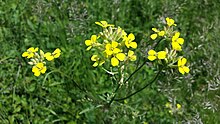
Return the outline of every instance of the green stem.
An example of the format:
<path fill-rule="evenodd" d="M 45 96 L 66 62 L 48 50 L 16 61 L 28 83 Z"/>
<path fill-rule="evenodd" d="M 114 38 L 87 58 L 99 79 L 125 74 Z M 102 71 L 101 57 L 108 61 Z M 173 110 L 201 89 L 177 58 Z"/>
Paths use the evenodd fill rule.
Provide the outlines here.
<path fill-rule="evenodd" d="M 151 83 L 152 85 L 155 80 L 156 82 L 156 80 L 161 72 L 162 72 L 163 69 L 160 69 L 156 76 L 148 83 L 143 87 L 135 92 L 123 98 L 114 99 L 114 101 L 121 101 L 127 99 L 140 92 L 146 88 L 147 87 L 151 85 Z"/>

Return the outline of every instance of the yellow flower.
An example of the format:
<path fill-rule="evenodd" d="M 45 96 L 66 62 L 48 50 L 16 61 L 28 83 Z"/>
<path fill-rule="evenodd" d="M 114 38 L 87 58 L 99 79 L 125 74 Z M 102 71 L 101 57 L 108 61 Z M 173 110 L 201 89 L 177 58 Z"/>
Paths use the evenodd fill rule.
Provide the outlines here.
<path fill-rule="evenodd" d="M 44 54 L 44 56 L 48 61 L 52 61 L 54 58 L 58 58 L 60 56 L 61 52 L 61 51 L 58 47 L 53 53 L 47 52 L 48 53 Z"/>
<path fill-rule="evenodd" d="M 176 32 L 172 38 L 172 47 L 174 50 L 181 51 L 182 50 L 181 46 L 184 42 L 184 39 L 183 38 L 179 38 L 180 34 L 179 32 Z"/>
<path fill-rule="evenodd" d="M 99 55 L 93 55 L 91 58 L 91 60 L 95 62 L 93 65 L 95 67 L 99 65 L 100 66 L 105 63 L 105 61 L 100 59 L 98 56 Z"/>
<path fill-rule="evenodd" d="M 171 106 L 170 102 L 168 102 L 164 105 L 168 108 L 172 108 L 172 104 Z"/>
<path fill-rule="evenodd" d="M 108 24 L 107 21 L 99 21 L 101 22 L 96 22 L 94 23 L 104 28 L 106 28 L 110 26 L 115 26 L 112 24 Z"/>
<path fill-rule="evenodd" d="M 105 53 L 108 55 L 106 56 L 111 56 L 113 54 L 119 53 L 121 51 L 118 47 L 117 49 L 118 43 L 119 42 L 112 41 L 111 45 L 110 43 L 106 44 L 105 49 L 106 47 Z"/>
<path fill-rule="evenodd" d="M 178 61 L 178 69 L 181 74 L 189 73 L 190 69 L 186 66 L 185 65 L 187 61 L 187 59 L 185 58 L 180 58 Z"/>
<path fill-rule="evenodd" d="M 124 53 L 117 53 L 116 55 L 111 58 L 111 65 L 114 66 L 118 66 L 119 65 L 119 61 L 124 61 L 126 56 Z"/>
<path fill-rule="evenodd" d="M 176 26 L 175 21 L 172 19 L 168 17 L 166 19 L 167 24 L 169 27 L 173 25 Z"/>
<path fill-rule="evenodd" d="M 157 54 L 157 52 L 153 50 L 149 50 L 148 53 L 148 58 L 150 61 L 154 61 L 156 58 L 161 59 L 165 59 L 166 58 L 166 54 L 168 54 L 164 51 L 159 51 Z"/>
<path fill-rule="evenodd" d="M 128 52 L 128 58 L 132 61 L 136 61 L 136 55 L 134 55 L 134 52 L 130 50 Z"/>
<path fill-rule="evenodd" d="M 135 38 L 134 34 L 130 33 L 127 38 L 126 36 L 125 39 L 125 44 L 127 48 L 130 48 L 131 47 L 135 49 L 136 47 L 137 49 L 137 44 L 138 43 L 134 42 Z"/>
<path fill-rule="evenodd" d="M 148 58 L 150 61 L 154 61 L 157 57 L 156 58 L 157 54 L 156 51 L 152 50 L 149 50 L 148 53 Z"/>
<path fill-rule="evenodd" d="M 89 47 L 85 50 L 89 50 L 93 47 L 97 45 L 98 45 L 97 40 L 98 39 L 96 35 L 92 35 L 91 38 L 91 40 L 86 40 L 85 42 L 86 46 L 87 46 Z"/>
<path fill-rule="evenodd" d="M 38 51 L 38 48 L 30 47 L 27 51 L 22 54 L 22 57 L 25 57 L 30 58 L 34 57 L 34 53 Z"/>
<path fill-rule="evenodd" d="M 165 35 L 165 31 L 161 31 L 155 28 L 152 28 L 152 29 L 155 33 L 150 36 L 152 40 L 155 40 L 159 34 L 159 36 L 164 36 Z"/>
<path fill-rule="evenodd" d="M 176 107 L 177 109 L 181 109 L 181 105 L 179 104 L 177 104 Z"/>
<path fill-rule="evenodd" d="M 43 63 L 37 63 L 36 65 L 32 67 L 32 71 L 34 74 L 34 75 L 38 77 L 39 75 L 40 77 L 41 72 L 43 75 L 46 71 L 46 65 L 45 67 Z"/>

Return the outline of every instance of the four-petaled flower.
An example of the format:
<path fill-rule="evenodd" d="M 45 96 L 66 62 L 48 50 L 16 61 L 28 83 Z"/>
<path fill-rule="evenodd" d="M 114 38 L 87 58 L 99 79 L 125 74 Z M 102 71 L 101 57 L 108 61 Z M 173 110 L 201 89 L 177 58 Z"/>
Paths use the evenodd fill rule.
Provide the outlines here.
<path fill-rule="evenodd" d="M 152 29 L 155 33 L 150 36 L 152 40 L 155 40 L 159 34 L 159 36 L 164 36 L 165 35 L 165 31 L 161 30 L 163 31 L 161 31 L 156 28 L 152 28 Z"/>
<path fill-rule="evenodd" d="M 111 65 L 114 66 L 118 66 L 119 65 L 119 61 L 124 61 L 126 56 L 124 53 L 118 53 L 114 55 L 111 59 Z"/>
<path fill-rule="evenodd" d="M 110 26 L 115 26 L 112 24 L 108 24 L 107 21 L 99 21 L 101 22 L 96 22 L 94 23 L 104 28 L 106 28 Z"/>
<path fill-rule="evenodd" d="M 38 48 L 30 47 L 31 48 L 27 49 L 27 51 L 22 54 L 22 58 L 23 57 L 31 58 L 34 57 L 35 52 L 39 51 L 38 50 Z"/>
<path fill-rule="evenodd" d="M 33 65 L 32 71 L 34 74 L 34 75 L 38 77 L 39 75 L 40 77 L 41 72 L 43 75 L 46 71 L 46 65 L 45 67 L 43 63 L 37 63 L 34 67 Z"/>
<path fill-rule="evenodd" d="M 157 52 L 153 50 L 149 50 L 148 53 L 148 59 L 151 61 L 153 61 L 158 58 L 159 59 L 165 59 L 166 58 L 166 54 L 168 54 L 164 51 L 161 51 Z"/>
<path fill-rule="evenodd" d="M 176 32 L 172 38 L 172 47 L 174 50 L 181 51 L 182 50 L 181 46 L 184 42 L 184 39 L 183 38 L 179 38 L 180 34 L 179 32 Z"/>
<path fill-rule="evenodd" d="M 96 35 L 92 35 L 90 40 L 86 40 L 85 42 L 86 46 L 87 46 L 89 47 L 85 50 L 89 50 L 93 47 L 97 45 L 98 45 L 97 40 L 97 36 Z"/>
<path fill-rule="evenodd" d="M 135 38 L 134 34 L 131 33 L 127 36 L 129 37 L 124 37 L 126 47 L 129 48 L 131 47 L 135 49 L 136 47 L 137 49 L 137 43 L 133 40 L 135 40 Z"/>
<path fill-rule="evenodd" d="M 117 49 L 118 45 L 118 42 L 114 41 L 112 41 L 111 45 L 110 43 L 106 44 L 105 49 L 106 47 L 105 52 L 107 55 L 107 57 L 112 55 L 113 54 L 119 53 L 121 51 L 118 47 Z"/>
<path fill-rule="evenodd" d="M 52 61 L 54 58 L 58 58 L 60 56 L 61 52 L 61 51 L 58 47 L 53 53 L 47 52 L 48 53 L 44 54 L 44 56 L 48 61 Z"/>
<path fill-rule="evenodd" d="M 99 55 L 93 55 L 91 58 L 91 60 L 95 62 L 93 65 L 95 67 L 99 65 L 100 66 L 105 63 L 105 61 L 100 59 L 98 56 Z"/>
<path fill-rule="evenodd" d="M 189 73 L 190 69 L 186 66 L 185 65 L 187 61 L 187 59 L 185 58 L 180 58 L 178 61 L 178 69 L 181 74 Z"/>
<path fill-rule="evenodd" d="M 129 50 L 128 52 L 128 56 L 129 60 L 134 61 L 136 61 L 136 55 L 134 55 L 134 51 Z"/>
<path fill-rule="evenodd" d="M 168 17 L 166 19 L 167 24 L 169 27 L 173 25 L 176 26 L 175 21 L 172 19 Z"/>

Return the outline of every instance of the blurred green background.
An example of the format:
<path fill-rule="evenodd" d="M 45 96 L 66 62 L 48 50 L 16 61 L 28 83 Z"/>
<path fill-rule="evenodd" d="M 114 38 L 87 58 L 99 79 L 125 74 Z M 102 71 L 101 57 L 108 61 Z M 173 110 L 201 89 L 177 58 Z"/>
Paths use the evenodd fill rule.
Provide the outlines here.
<path fill-rule="evenodd" d="M 220 92 L 219 88 L 220 84 L 220 40 L 220 0 L 111 0 L 32 0 L 0 0 L 0 124 L 17 123 L 22 123 L 26 124 L 31 123 L 41 124 L 56 123 L 80 124 L 85 123 L 113 123 L 117 124 L 138 123 L 158 124 L 165 123 L 195 123 L 216 124 L 220 124 Z M 119 102 L 113 102 L 110 108 L 105 107 L 105 97 L 117 87 L 111 83 L 111 76 L 99 68 L 92 67 L 92 62 L 90 61 L 91 53 L 87 52 L 84 40 L 89 39 L 92 34 L 98 34 L 102 29 L 94 23 L 97 21 L 105 20 L 112 24 L 122 27 L 127 33 L 134 33 L 139 49 L 135 51 L 139 54 L 138 59 L 130 69 L 130 73 L 141 63 L 149 47 L 151 30 L 152 27 L 161 27 L 166 17 L 170 17 L 175 20 L 181 34 L 185 41 L 182 54 L 187 58 L 190 64 L 190 74 L 184 76 L 175 71 L 163 72 L 156 83 L 130 98 L 125 101 Z M 45 51 L 54 51 L 58 46 L 62 51 L 61 57 L 50 64 L 46 74 L 36 78 L 31 71 L 31 66 L 27 64 L 27 59 L 21 57 L 21 54 L 31 46 L 40 48 Z M 122 97 L 140 88 L 153 77 L 155 70 L 151 65 L 147 65 L 130 79 L 131 83 L 125 88 L 121 88 L 118 97 Z M 182 114 L 170 114 L 165 106 L 170 100 L 174 105 L 178 103 L 182 105 Z M 88 93 L 84 93 L 78 86 L 87 90 Z"/>

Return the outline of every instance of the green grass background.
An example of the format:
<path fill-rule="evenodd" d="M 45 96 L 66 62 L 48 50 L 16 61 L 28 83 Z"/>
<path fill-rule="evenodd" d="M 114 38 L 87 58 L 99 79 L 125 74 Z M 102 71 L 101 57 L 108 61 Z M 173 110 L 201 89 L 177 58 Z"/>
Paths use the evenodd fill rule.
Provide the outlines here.
<path fill-rule="evenodd" d="M 38 124 L 42 123 L 70 123 L 68 124 L 83 123 L 142 123 L 147 122 L 151 124 L 170 123 L 195 123 L 216 124 L 220 123 L 220 92 L 219 88 L 220 82 L 219 70 L 220 66 L 220 0 L 214 0 L 119 0 L 38 0 L 34 1 L 28 0 L 0 0 L 0 123 L 4 124 L 11 123 L 34 123 Z M 158 81 L 150 87 L 123 102 L 113 102 L 110 108 L 103 107 L 105 94 L 113 91 L 117 87 L 111 83 L 111 77 L 99 68 L 93 68 L 90 60 L 91 54 L 85 50 L 84 40 L 89 39 L 92 34 L 96 34 L 102 29 L 93 22 L 104 20 L 121 27 L 128 33 L 133 33 L 136 37 L 135 41 L 141 49 L 137 49 L 138 59 L 134 65 L 138 65 L 142 62 L 148 47 L 149 42 L 152 42 L 149 37 L 152 32 L 151 27 L 162 27 L 161 23 L 166 17 L 170 17 L 175 20 L 181 33 L 181 37 L 185 39 L 183 54 L 189 60 L 191 72 L 187 76 L 183 76 L 176 71 L 163 72 Z M 60 58 L 48 65 L 48 69 L 46 74 L 36 78 L 31 71 L 31 66 L 27 64 L 27 59 L 21 57 L 22 53 L 31 46 L 40 48 L 45 51 L 52 51 L 59 47 L 62 51 Z M 140 88 L 149 80 L 153 77 L 155 69 L 147 65 L 136 74 L 131 80 L 132 84 L 125 88 L 120 89 L 120 98 Z M 165 105 L 168 100 L 173 100 L 182 105 L 184 111 L 182 115 L 170 115 Z M 87 90 L 88 94 L 83 93 L 77 86 L 76 83 L 82 88 Z M 130 73 L 136 69 L 130 66 Z M 92 96 L 92 100 L 87 96 Z"/>

